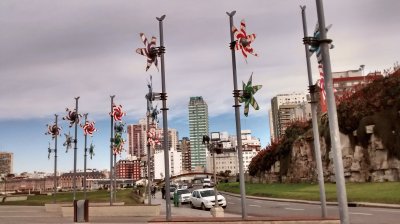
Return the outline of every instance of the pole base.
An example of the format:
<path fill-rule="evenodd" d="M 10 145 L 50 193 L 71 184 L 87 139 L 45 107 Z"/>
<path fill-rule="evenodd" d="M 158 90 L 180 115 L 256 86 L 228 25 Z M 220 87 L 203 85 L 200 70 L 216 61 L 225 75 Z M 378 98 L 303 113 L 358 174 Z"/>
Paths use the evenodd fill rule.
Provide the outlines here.
<path fill-rule="evenodd" d="M 213 217 L 224 217 L 224 209 L 221 207 L 214 207 L 210 209 L 210 212 Z"/>

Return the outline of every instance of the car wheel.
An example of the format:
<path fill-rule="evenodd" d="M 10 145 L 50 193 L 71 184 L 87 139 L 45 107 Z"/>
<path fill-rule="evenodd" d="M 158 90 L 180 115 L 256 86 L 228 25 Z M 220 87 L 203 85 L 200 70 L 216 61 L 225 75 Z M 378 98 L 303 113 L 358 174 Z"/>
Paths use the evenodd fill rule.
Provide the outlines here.
<path fill-rule="evenodd" d="M 205 211 L 207 210 L 203 202 L 201 205 L 201 209 Z"/>
<path fill-rule="evenodd" d="M 193 204 L 191 203 L 193 202 L 190 202 L 190 206 L 191 208 L 195 208 Z"/>
<path fill-rule="evenodd" d="M 226 209 L 227 206 L 222 206 L 223 209 Z"/>

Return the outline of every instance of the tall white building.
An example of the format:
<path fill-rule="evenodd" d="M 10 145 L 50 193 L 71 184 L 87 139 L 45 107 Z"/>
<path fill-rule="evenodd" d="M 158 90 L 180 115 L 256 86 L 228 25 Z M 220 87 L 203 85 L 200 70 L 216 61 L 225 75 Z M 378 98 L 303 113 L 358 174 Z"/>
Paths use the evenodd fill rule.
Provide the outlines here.
<path fill-rule="evenodd" d="M 293 93 L 289 94 L 279 94 L 271 99 L 271 109 L 269 114 L 269 118 L 271 138 L 272 141 L 278 140 L 283 135 L 286 128 L 289 123 L 294 120 L 299 119 L 305 120 L 309 119 L 311 112 L 310 106 L 307 101 L 307 94 L 303 93 Z"/>
<path fill-rule="evenodd" d="M 170 176 L 175 176 L 181 174 L 182 168 L 182 157 L 181 152 L 179 152 L 173 148 L 170 148 L 169 152 L 170 154 L 169 166 L 170 172 Z M 157 179 L 164 179 L 166 174 L 165 173 L 164 150 L 156 150 L 154 156 L 154 178 Z"/>

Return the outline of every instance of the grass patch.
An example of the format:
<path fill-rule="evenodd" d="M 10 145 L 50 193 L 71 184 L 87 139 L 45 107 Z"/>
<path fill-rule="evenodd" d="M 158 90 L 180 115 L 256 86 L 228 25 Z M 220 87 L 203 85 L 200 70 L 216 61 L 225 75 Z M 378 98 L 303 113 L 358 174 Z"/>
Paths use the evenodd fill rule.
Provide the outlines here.
<path fill-rule="evenodd" d="M 346 183 L 346 189 L 348 202 L 366 202 L 379 203 L 400 204 L 400 182 L 385 182 L 381 183 Z M 277 183 L 269 184 L 256 184 L 246 183 L 246 195 L 266 197 L 281 198 L 318 201 L 320 200 L 319 195 L 319 188 L 318 184 L 309 184 L 305 183 L 293 184 L 281 184 Z M 218 185 L 218 190 L 240 194 L 239 183 L 235 182 L 236 183 L 222 183 Z M 336 185 L 331 183 L 325 183 L 325 192 L 327 201 L 337 201 L 336 189 Z"/>
<path fill-rule="evenodd" d="M 30 195 L 26 201 L 13 201 L 0 203 L 0 205 L 21 205 L 42 206 L 48 203 L 53 203 L 54 196 L 50 195 Z M 110 195 L 109 191 L 105 190 L 95 191 L 87 192 L 87 199 L 91 202 L 110 202 Z M 134 205 L 138 203 L 131 197 L 132 190 L 129 189 L 118 190 L 116 196 L 118 202 L 125 202 L 125 205 Z M 58 192 L 56 195 L 56 203 L 73 203 L 73 192 Z M 76 200 L 80 200 L 84 198 L 84 192 L 76 192 Z"/>

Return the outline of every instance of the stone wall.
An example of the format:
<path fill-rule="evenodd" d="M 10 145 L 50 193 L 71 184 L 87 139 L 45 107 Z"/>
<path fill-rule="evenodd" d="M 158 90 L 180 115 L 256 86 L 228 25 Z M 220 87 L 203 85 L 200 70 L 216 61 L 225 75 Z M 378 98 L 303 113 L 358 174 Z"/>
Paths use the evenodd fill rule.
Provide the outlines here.
<path fill-rule="evenodd" d="M 384 148 L 381 140 L 371 133 L 370 142 L 367 148 L 359 146 L 352 147 L 348 136 L 340 134 L 340 138 L 345 178 L 347 182 L 373 182 L 396 181 L 400 181 L 400 160 L 396 158 L 388 158 L 388 151 Z M 294 143 L 290 157 L 288 170 L 286 175 L 280 175 L 280 161 L 276 162 L 269 171 L 258 177 L 247 177 L 247 181 L 257 183 L 280 182 L 317 182 L 317 172 L 312 140 L 299 139 Z M 331 150 L 327 150 L 324 139 L 320 139 L 321 143 L 321 154 L 324 172 L 324 179 L 328 182 L 335 182 L 335 176 L 333 162 L 333 155 Z"/>

